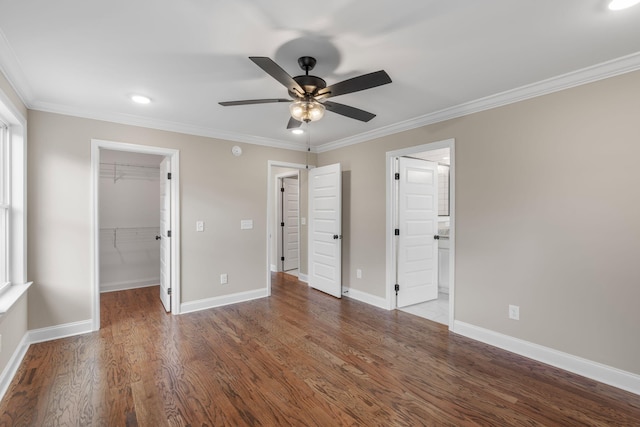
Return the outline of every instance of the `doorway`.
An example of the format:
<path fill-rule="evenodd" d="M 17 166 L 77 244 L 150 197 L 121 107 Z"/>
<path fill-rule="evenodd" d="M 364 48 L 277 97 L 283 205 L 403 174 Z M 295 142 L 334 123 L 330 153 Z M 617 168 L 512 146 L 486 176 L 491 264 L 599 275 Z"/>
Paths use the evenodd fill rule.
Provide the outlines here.
<path fill-rule="evenodd" d="M 276 223 L 276 230 L 277 245 L 277 266 L 276 271 L 281 271 L 298 277 L 300 264 L 300 196 L 299 171 L 296 170 L 276 175 L 277 183 L 277 187 L 279 190 L 277 205 Z"/>
<path fill-rule="evenodd" d="M 103 246 L 107 243 L 115 245 L 115 256 L 122 257 L 126 245 L 130 250 L 132 245 L 144 245 L 151 246 L 160 240 L 157 262 L 161 294 L 164 283 L 166 295 L 159 295 L 166 309 L 174 314 L 180 313 L 179 250 L 180 245 L 179 214 L 179 150 L 99 140 L 91 140 L 92 193 L 92 219 L 93 243 L 92 288 L 93 292 L 92 319 L 93 330 L 100 330 L 100 297 L 102 273 L 107 280 L 110 276 L 117 273 L 117 268 L 109 270 L 100 255 L 106 252 Z M 157 188 L 158 202 L 157 206 L 158 216 L 158 226 L 145 226 L 150 220 L 142 223 L 140 217 L 129 224 L 132 226 L 124 226 L 122 222 L 117 225 L 113 216 L 106 215 L 100 210 L 101 200 L 101 178 L 110 167 L 114 172 L 113 180 L 125 179 L 125 172 L 129 178 L 135 176 L 139 177 L 157 173 L 160 183 Z M 143 165 L 124 164 L 116 165 L 116 161 L 109 162 L 110 155 L 121 156 L 139 156 L 138 159 L 150 156 L 158 160 L 157 170 Z M 118 286 L 128 287 L 126 280 Z M 161 209 L 160 199 L 164 201 L 164 209 Z M 144 284 L 142 279 L 137 285 Z M 156 277 L 145 279 L 151 281 Z"/>
<path fill-rule="evenodd" d="M 271 272 L 283 272 L 282 251 L 282 203 L 281 179 L 286 178 L 297 177 L 298 199 L 298 245 L 297 252 L 298 263 L 297 276 L 299 281 L 308 282 L 307 271 L 307 185 L 308 169 L 314 167 L 301 164 L 269 160 L 268 165 L 267 212 L 267 233 L 266 237 L 267 249 L 266 272 L 267 295 L 271 295 Z"/>
<path fill-rule="evenodd" d="M 99 191 L 100 247 L 100 293 L 104 293 L 158 285 L 160 281 L 161 262 L 160 257 L 160 245 L 157 237 L 160 233 L 160 164 L 164 157 L 157 155 L 108 150 L 101 150 Z"/>
<path fill-rule="evenodd" d="M 389 309 L 400 309 L 452 327 L 454 316 L 454 264 L 455 208 L 454 139 L 407 148 L 387 153 L 387 237 L 387 301 Z"/>

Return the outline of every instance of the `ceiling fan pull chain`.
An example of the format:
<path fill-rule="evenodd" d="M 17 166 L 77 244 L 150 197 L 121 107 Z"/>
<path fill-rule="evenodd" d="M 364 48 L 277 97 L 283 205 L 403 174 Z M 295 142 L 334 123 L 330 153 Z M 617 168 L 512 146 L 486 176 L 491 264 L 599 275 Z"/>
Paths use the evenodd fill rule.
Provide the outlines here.
<path fill-rule="evenodd" d="M 306 169 L 309 169 L 309 158 L 311 149 L 311 145 L 310 139 L 311 141 L 310 126 L 310 121 L 307 121 L 306 124 L 307 130 L 306 128 L 307 134 L 307 144 L 306 163 Z"/>

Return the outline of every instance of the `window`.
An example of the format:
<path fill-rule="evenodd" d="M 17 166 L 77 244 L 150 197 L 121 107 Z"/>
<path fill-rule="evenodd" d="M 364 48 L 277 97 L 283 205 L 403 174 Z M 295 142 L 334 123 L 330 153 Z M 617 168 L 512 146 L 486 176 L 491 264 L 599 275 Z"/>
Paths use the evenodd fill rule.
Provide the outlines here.
<path fill-rule="evenodd" d="M 9 229 L 11 210 L 10 192 L 11 184 L 10 180 L 11 176 L 10 163 L 11 157 L 8 130 L 8 126 L 0 120 L 0 293 L 9 283 L 9 245 L 10 236 Z"/>
<path fill-rule="evenodd" d="M 26 141 L 26 119 L 1 89 L 0 92 L 0 307 L 7 309 L 16 296 L 24 292 L 29 285 L 27 281 L 26 248 L 26 165 L 25 157 Z"/>

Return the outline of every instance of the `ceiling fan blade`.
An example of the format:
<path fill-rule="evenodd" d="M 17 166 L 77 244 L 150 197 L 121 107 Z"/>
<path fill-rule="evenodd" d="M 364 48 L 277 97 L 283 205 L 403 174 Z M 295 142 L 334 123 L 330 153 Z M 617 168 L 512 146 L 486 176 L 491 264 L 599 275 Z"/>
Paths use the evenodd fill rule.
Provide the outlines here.
<path fill-rule="evenodd" d="M 291 117 L 287 125 L 287 129 L 291 129 L 298 128 L 302 125 L 302 122 L 295 119 L 296 118 Z"/>
<path fill-rule="evenodd" d="M 353 107 L 342 104 L 329 101 L 325 101 L 323 104 L 327 110 L 347 117 L 365 122 L 367 122 L 374 118 L 376 115 L 372 113 Z"/>
<path fill-rule="evenodd" d="M 303 95 L 304 91 L 302 87 L 285 71 L 276 63 L 268 57 L 248 57 L 252 61 L 267 73 L 283 85 L 290 91 Z"/>
<path fill-rule="evenodd" d="M 276 103 L 283 102 L 290 102 L 293 100 L 289 99 L 279 98 L 281 99 L 263 99 L 247 100 L 235 101 L 223 102 L 219 102 L 220 105 L 225 106 L 249 105 L 254 104 Z"/>
<path fill-rule="evenodd" d="M 386 84 L 393 82 L 392 81 L 388 74 L 383 70 L 363 75 L 339 82 L 323 89 L 319 91 L 315 98 L 318 99 L 323 99 L 368 89 Z"/>

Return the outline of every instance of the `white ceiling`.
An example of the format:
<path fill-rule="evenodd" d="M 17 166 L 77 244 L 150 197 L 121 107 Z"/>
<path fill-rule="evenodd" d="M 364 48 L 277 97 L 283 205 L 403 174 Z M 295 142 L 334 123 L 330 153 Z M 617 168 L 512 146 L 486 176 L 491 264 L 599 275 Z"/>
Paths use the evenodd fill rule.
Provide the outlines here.
<path fill-rule="evenodd" d="M 291 75 L 303 74 L 296 64 L 298 56 L 316 56 L 318 63 L 312 74 L 325 78 L 328 84 L 384 68 L 394 83 L 331 99 L 378 114 L 371 122 L 364 123 L 328 112 L 322 120 L 311 124 L 311 143 L 318 151 L 420 125 L 626 71 L 640 69 L 640 6 L 617 12 L 607 10 L 607 0 L 428 0 L 396 2 L 373 0 L 326 0 L 317 2 L 278 0 L 180 0 L 112 0 L 105 2 L 78 0 L 0 0 L 0 66 L 29 108 L 261 144 L 304 148 L 307 136 L 295 136 L 285 129 L 289 116 L 287 103 L 229 107 L 218 106 L 219 101 L 288 97 L 286 89 L 250 61 L 249 56 L 269 56 Z M 128 98 L 134 92 L 153 98 L 148 106 L 134 105 Z"/>

